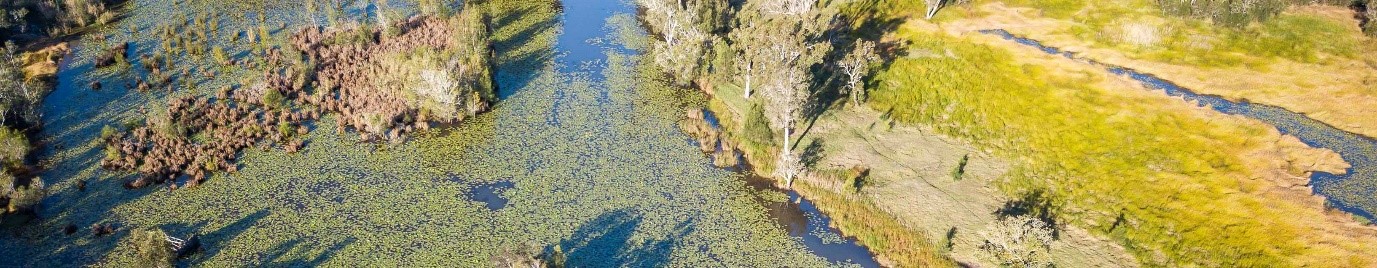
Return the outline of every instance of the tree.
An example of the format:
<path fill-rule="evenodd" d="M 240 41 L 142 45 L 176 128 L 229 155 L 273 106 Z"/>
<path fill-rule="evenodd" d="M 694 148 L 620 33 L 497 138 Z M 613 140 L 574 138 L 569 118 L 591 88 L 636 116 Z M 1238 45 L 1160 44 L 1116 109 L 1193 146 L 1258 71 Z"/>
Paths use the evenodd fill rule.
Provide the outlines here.
<path fill-rule="evenodd" d="M 929 20 L 935 15 L 945 1 L 943 0 L 925 0 L 926 8 L 925 18 Z"/>
<path fill-rule="evenodd" d="M 738 73 L 742 77 L 744 98 L 749 99 L 752 94 L 752 87 L 755 81 L 753 79 L 756 75 L 763 64 L 762 60 L 760 34 L 755 30 L 759 29 L 754 22 L 747 19 L 743 24 L 731 32 L 730 35 L 736 55 L 734 63 Z"/>
<path fill-rule="evenodd" d="M 47 190 L 41 178 L 36 177 L 31 179 L 30 184 L 24 187 L 16 187 L 10 194 L 10 201 L 8 207 L 8 212 L 14 212 L 31 210 L 40 202 L 43 197 L 47 195 Z M 7 169 L 4 176 L 11 176 Z M 13 181 L 12 177 L 10 180 Z"/>
<path fill-rule="evenodd" d="M 865 93 L 864 77 L 868 74 L 870 63 L 878 59 L 874 52 L 875 43 L 871 41 L 862 41 L 857 42 L 852 52 L 847 55 L 843 60 L 838 63 L 838 66 L 846 77 L 846 94 L 850 95 L 853 106 L 859 106 L 860 100 Z"/>
<path fill-rule="evenodd" d="M 137 256 L 137 262 L 139 267 L 172 267 L 176 256 L 174 246 L 169 240 L 170 237 L 160 229 L 152 228 L 148 228 L 134 231 L 130 234 L 129 246 L 132 246 Z"/>
<path fill-rule="evenodd" d="M 762 10 L 772 14 L 781 15 L 801 15 L 813 11 L 813 8 L 817 1 L 815 0 L 762 0 L 760 6 Z"/>
<path fill-rule="evenodd" d="M 791 186 L 794 178 L 803 169 L 797 162 L 798 158 L 792 151 L 793 128 L 812 97 L 811 83 L 814 79 L 811 71 L 814 66 L 820 64 L 824 55 L 831 51 L 830 43 L 823 38 L 824 27 L 830 26 L 836 17 L 827 17 L 831 12 L 822 12 L 813 8 L 814 1 L 776 0 L 760 2 L 751 2 L 746 5 L 738 23 L 747 27 L 735 30 L 744 32 L 735 36 L 735 41 L 741 47 L 752 46 L 754 57 L 750 65 L 752 85 L 758 78 L 760 87 L 765 96 L 764 106 L 765 114 L 772 128 L 782 130 L 783 143 L 778 160 L 780 165 L 776 167 L 776 175 L 786 180 L 786 184 Z"/>
<path fill-rule="evenodd" d="M 980 233 L 984 240 L 980 248 L 986 253 L 990 255 L 1004 266 L 1029 267 L 1051 267 L 1048 252 L 1053 238 L 1051 226 L 1042 220 L 1028 215 L 1020 215 L 999 220 Z"/>
<path fill-rule="evenodd" d="M 675 79 L 675 83 L 679 85 L 686 85 L 696 78 L 709 43 L 710 37 L 706 32 L 698 28 L 703 21 L 695 10 L 691 10 L 680 0 L 676 2 L 672 0 L 638 0 L 637 2 L 646 9 L 645 19 L 659 35 L 662 40 L 654 45 L 653 49 L 654 59 L 657 64 L 671 73 Z"/>

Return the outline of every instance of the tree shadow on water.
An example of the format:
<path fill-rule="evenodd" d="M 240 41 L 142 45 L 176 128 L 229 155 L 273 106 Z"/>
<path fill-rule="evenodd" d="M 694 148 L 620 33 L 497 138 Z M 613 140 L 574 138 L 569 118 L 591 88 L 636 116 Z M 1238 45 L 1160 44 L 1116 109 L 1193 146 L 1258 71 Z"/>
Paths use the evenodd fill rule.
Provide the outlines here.
<path fill-rule="evenodd" d="M 495 53 L 495 82 L 499 99 L 506 99 L 532 82 L 539 73 L 537 69 L 554 59 L 553 44 L 537 40 L 543 35 L 554 30 L 558 23 L 559 10 L 546 10 L 554 7 L 531 4 L 514 11 L 504 13 L 495 17 L 488 17 L 487 21 L 491 31 L 495 33 L 492 40 L 492 48 Z M 533 22 L 524 22 L 527 20 L 536 20 Z M 509 32 L 513 34 L 500 34 Z"/>
<path fill-rule="evenodd" d="M 190 256 L 187 262 L 193 264 L 199 264 L 211 259 L 219 253 L 231 241 L 255 225 L 264 218 L 272 214 L 269 210 L 263 209 L 248 215 L 230 224 L 208 233 L 199 234 L 202 242 L 202 252 Z M 203 221 L 199 226 L 206 225 Z"/>
<path fill-rule="evenodd" d="M 316 267 L 322 265 L 337 253 L 358 240 L 356 238 L 350 237 L 334 243 L 312 256 L 308 252 L 306 255 L 283 259 L 292 253 L 303 251 L 310 252 L 319 245 L 314 244 L 321 241 L 299 238 L 284 242 L 275 246 L 271 249 L 260 254 L 259 265 L 270 267 Z"/>
<path fill-rule="evenodd" d="M 560 247 L 566 250 L 567 266 L 572 267 L 595 267 L 614 266 L 637 267 L 660 267 L 668 264 L 670 255 L 679 238 L 692 232 L 693 226 L 691 221 L 679 223 L 665 238 L 640 240 L 633 237 L 643 220 L 642 216 L 626 210 L 617 210 L 605 213 L 583 225 L 569 238 L 559 243 Z"/>

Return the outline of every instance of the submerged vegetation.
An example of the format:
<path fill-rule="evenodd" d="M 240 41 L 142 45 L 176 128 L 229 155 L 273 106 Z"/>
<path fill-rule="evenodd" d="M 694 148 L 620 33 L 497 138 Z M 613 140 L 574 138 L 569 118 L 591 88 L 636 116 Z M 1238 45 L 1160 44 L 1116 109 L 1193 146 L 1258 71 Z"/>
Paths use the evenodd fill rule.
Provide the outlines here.
<path fill-rule="evenodd" d="M 104 137 L 108 156 L 100 164 L 108 169 L 137 171 L 143 176 L 125 185 L 130 188 L 176 180 L 183 175 L 188 176 L 187 186 L 195 186 L 219 170 L 237 171 L 235 159 L 242 149 L 271 142 L 280 145 L 288 152 L 297 152 L 305 146 L 302 138 L 323 112 L 337 114 L 336 132 L 341 133 L 349 128 L 359 131 L 363 140 L 378 139 L 398 141 L 407 133 L 428 129 L 431 122 L 454 123 L 484 111 L 495 98 L 491 78 L 491 61 L 487 34 L 480 9 L 467 7 L 449 18 L 413 17 L 385 28 L 360 25 L 322 31 L 317 27 L 307 27 L 292 35 L 290 48 L 266 48 L 263 78 L 253 84 L 223 89 L 213 98 L 183 97 L 170 101 L 167 112 L 148 119 L 145 124 L 126 133 Z M 216 62 L 228 63 L 224 56 L 218 56 Z M 386 34 L 387 29 L 395 29 L 396 34 Z M 217 46 L 216 54 L 224 54 Z"/>

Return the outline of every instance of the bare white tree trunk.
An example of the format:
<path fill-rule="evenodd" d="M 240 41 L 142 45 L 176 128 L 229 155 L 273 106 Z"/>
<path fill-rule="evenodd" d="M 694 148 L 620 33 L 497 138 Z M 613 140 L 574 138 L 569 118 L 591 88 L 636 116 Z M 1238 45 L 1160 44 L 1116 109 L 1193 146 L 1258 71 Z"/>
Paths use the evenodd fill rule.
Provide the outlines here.
<path fill-rule="evenodd" d="M 941 6 L 943 1 L 941 0 L 927 0 L 926 3 L 927 4 L 926 19 L 930 20 L 937 12 Z"/>
<path fill-rule="evenodd" d="M 744 98 L 748 99 L 751 97 L 752 89 L 751 91 L 753 68 L 754 70 L 754 63 L 747 63 L 746 71 L 745 72 L 745 77 Z"/>

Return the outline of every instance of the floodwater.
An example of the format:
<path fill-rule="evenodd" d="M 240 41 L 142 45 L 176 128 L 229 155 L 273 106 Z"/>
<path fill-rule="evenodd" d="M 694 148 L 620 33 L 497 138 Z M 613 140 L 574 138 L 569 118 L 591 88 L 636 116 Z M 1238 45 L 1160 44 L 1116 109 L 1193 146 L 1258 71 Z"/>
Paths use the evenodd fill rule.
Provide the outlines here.
<path fill-rule="evenodd" d="M 1352 166 L 1343 174 L 1332 174 L 1324 172 L 1314 172 L 1311 177 L 1311 184 L 1315 193 L 1327 197 L 1330 205 L 1341 210 L 1372 220 L 1377 220 L 1377 165 L 1377 140 L 1342 130 L 1300 114 L 1278 107 L 1256 103 L 1231 101 L 1220 96 L 1200 94 L 1155 76 L 1119 66 L 1115 66 L 1083 59 L 1077 59 L 1072 53 L 1044 45 L 1035 40 L 1016 36 L 1004 30 L 981 30 L 985 34 L 998 35 L 1005 39 L 1036 48 L 1046 53 L 1089 62 L 1094 65 L 1103 67 L 1112 73 L 1129 77 L 1152 89 L 1160 90 L 1170 96 L 1177 97 L 1226 114 L 1246 116 L 1274 126 L 1283 134 L 1295 136 L 1309 146 L 1333 150 Z"/>
<path fill-rule="evenodd" d="M 564 1 L 562 14 L 540 0 L 493 0 L 491 9 L 498 66 L 496 77 L 502 100 L 489 112 L 447 129 L 424 132 L 401 144 L 359 144 L 356 137 L 328 129 L 312 130 L 302 153 L 290 154 L 274 148 L 244 150 L 238 174 L 218 174 L 198 187 L 170 191 L 156 187 L 128 191 L 119 186 L 135 174 L 107 171 L 96 167 L 104 153 L 97 140 L 102 127 L 141 123 L 144 109 L 155 114 L 171 95 L 210 95 L 221 86 L 235 84 L 255 71 L 212 67 L 210 60 L 180 55 L 173 70 L 190 69 L 190 73 L 215 72 L 212 76 L 192 75 L 174 80 L 174 91 L 137 92 L 123 86 L 144 72 L 135 56 L 130 70 L 92 68 L 94 56 L 110 43 L 131 41 L 136 56 L 158 50 L 156 27 L 184 16 L 207 14 L 221 26 L 208 36 L 236 58 L 248 58 L 249 44 L 231 37 L 262 24 L 279 40 L 297 28 L 324 20 L 323 12 L 306 10 L 300 1 L 260 1 L 266 8 L 238 1 L 133 0 L 123 19 L 97 32 L 111 41 L 95 42 L 88 36 L 75 46 L 58 74 L 59 88 L 44 102 L 44 148 L 38 160 L 47 169 L 40 175 L 52 189 L 38 213 L 40 219 L 0 236 L 0 266 L 44 267 L 89 265 L 131 267 L 134 253 L 120 242 L 134 229 L 158 228 L 176 237 L 199 236 L 206 248 L 178 264 L 192 266 L 320 266 L 489 266 L 489 257 L 505 248 L 534 247 L 543 252 L 561 251 L 573 267 L 602 266 L 822 267 L 844 265 L 874 266 L 868 255 L 852 249 L 845 255 L 811 246 L 810 239 L 772 221 L 770 205 L 754 199 L 753 190 L 740 175 L 706 165 L 709 160 L 687 143 L 675 125 L 687 107 L 703 107 L 703 94 L 668 86 L 659 72 L 643 62 L 634 37 L 641 37 L 631 3 L 600 0 Z M 802 205 L 800 210 L 814 212 L 804 229 L 820 230 L 827 219 Z M 115 234 L 97 237 L 87 227 L 106 223 L 118 228 Z M 342 14 L 367 14 L 368 5 L 347 6 Z M 69 224 L 80 228 L 73 236 L 59 232 Z M 94 80 L 107 85 L 97 92 L 85 86 Z M 75 187 L 80 180 L 88 183 L 85 192 Z M 331 125 L 328 115 L 316 124 Z"/>

